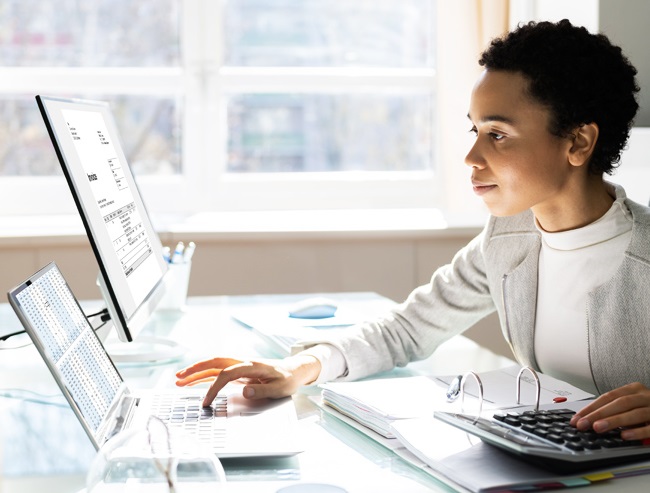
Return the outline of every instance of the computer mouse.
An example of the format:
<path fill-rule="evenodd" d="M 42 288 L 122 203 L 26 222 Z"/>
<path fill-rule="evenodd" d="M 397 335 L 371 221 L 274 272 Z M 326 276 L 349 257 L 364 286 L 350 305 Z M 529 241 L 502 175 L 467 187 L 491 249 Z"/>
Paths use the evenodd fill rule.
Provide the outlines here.
<path fill-rule="evenodd" d="M 293 318 L 308 319 L 316 319 L 329 318 L 334 316 L 338 308 L 336 302 L 330 299 L 322 297 L 311 297 L 298 302 L 289 308 L 289 316 Z"/>

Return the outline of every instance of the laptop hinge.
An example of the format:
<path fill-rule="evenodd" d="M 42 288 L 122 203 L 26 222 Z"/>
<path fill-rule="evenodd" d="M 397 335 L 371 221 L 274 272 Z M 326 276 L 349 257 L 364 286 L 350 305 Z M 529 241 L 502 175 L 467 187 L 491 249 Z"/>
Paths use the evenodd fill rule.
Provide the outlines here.
<path fill-rule="evenodd" d="M 106 431 L 103 437 L 102 443 L 104 443 L 108 440 L 128 427 L 132 417 L 134 409 L 138 404 L 140 399 L 136 397 L 126 394 L 124 394 L 118 402 L 115 411 L 111 415 L 113 416 L 106 426 Z"/>

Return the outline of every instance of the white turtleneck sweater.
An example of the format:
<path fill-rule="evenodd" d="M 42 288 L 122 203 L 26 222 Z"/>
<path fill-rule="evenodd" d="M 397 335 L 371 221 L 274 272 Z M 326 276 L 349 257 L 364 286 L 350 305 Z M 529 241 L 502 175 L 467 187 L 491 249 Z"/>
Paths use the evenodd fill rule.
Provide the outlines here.
<path fill-rule="evenodd" d="M 588 293 L 611 278 L 623 261 L 625 250 L 630 240 L 632 225 L 631 216 L 621 197 L 614 202 L 606 214 L 595 222 L 578 229 L 556 233 L 548 233 L 537 226 L 542 236 L 542 245 L 539 261 L 538 290 L 534 343 L 537 362 L 542 372 L 563 380 L 568 380 L 583 390 L 596 393 L 595 385 L 590 371 L 588 351 L 586 306 Z M 340 377 L 346 370 L 346 363 L 342 352 L 330 344 L 319 344 L 304 351 L 319 359 L 324 367 L 315 383 L 320 383 Z"/>
<path fill-rule="evenodd" d="M 614 202 L 606 214 L 595 222 L 578 229 L 555 233 L 546 232 L 536 225 L 542 236 L 542 245 L 539 260 L 538 289 L 534 347 L 537 362 L 542 372 L 563 380 L 570 381 L 583 390 L 596 393 L 596 389 L 590 369 L 588 349 L 587 310 L 587 297 L 589 293 L 612 277 L 623 261 L 625 250 L 630 241 L 632 226 L 631 216 L 621 197 Z"/>

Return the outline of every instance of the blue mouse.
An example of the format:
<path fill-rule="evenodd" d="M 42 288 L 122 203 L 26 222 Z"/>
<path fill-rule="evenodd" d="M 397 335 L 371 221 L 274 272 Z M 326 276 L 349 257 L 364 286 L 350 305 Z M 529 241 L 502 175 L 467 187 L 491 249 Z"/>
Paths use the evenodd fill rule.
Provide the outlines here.
<path fill-rule="evenodd" d="M 298 302 L 289 309 L 289 316 L 293 318 L 308 319 L 317 319 L 330 318 L 334 316 L 338 308 L 336 302 L 330 299 L 321 297 L 311 297 Z"/>

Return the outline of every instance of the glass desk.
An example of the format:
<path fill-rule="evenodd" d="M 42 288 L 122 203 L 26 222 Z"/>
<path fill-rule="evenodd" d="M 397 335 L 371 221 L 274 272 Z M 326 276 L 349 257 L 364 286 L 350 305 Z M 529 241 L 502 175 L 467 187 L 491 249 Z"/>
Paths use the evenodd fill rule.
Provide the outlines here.
<path fill-rule="evenodd" d="M 49 372 L 32 344 L 22 348 L 0 351 L 0 437 L 2 445 L 0 459 L 0 489 L 3 493 L 30 492 L 67 493 L 84 490 L 86 472 L 96 452 L 60 393 Z M 392 452 L 335 418 L 319 410 L 309 397 L 319 393 L 318 388 L 308 387 L 294 396 L 305 451 L 294 458 L 222 460 L 227 475 L 229 492 L 275 493 L 279 488 L 298 482 L 319 482 L 335 484 L 353 493 L 449 491 L 453 490 L 400 458 Z M 181 360 L 159 365 L 121 364 L 117 368 L 132 388 L 174 387 L 176 370 L 194 361 L 219 355 L 247 358 L 272 356 L 260 338 L 230 317 L 230 307 L 246 302 L 246 297 L 199 297 L 190 299 L 184 312 L 158 312 L 147 330 L 161 336 L 180 341 L 188 348 Z M 482 348 L 465 337 L 459 336 L 444 344 L 431 358 L 391 372 L 385 376 L 462 373 L 468 370 L 485 371 L 510 365 L 512 361 Z M 0 334 L 21 326 L 7 303 L 0 306 Z M 642 477 L 615 481 L 609 491 L 636 491 L 648 478 Z M 608 489 L 607 485 L 601 484 L 597 488 Z"/>

